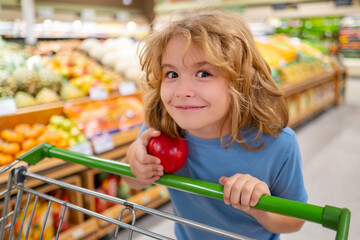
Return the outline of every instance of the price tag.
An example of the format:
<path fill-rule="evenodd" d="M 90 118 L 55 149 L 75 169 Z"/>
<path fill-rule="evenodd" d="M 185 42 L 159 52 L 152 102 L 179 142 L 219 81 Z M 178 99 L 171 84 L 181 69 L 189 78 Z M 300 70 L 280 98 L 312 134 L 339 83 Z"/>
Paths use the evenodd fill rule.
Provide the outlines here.
<path fill-rule="evenodd" d="M 17 107 L 15 101 L 13 97 L 7 97 L 3 98 L 0 98 L 0 116 L 14 114 L 17 112 Z"/>
<path fill-rule="evenodd" d="M 96 154 L 100 154 L 111 150 L 114 149 L 114 143 L 112 138 L 110 134 L 105 133 L 101 135 L 94 137 L 92 141 L 94 148 L 94 150 Z"/>
<path fill-rule="evenodd" d="M 94 100 L 100 100 L 107 99 L 109 95 L 109 93 L 105 90 L 101 88 L 97 87 L 92 87 L 91 89 L 90 87 L 89 94 L 91 99 Z"/>
<path fill-rule="evenodd" d="M 72 233 L 72 237 L 75 239 L 76 239 L 82 236 L 84 233 L 83 229 L 79 229 L 77 230 Z"/>
<path fill-rule="evenodd" d="M 127 82 L 120 83 L 119 86 L 119 91 L 120 95 L 126 96 L 124 95 L 130 95 L 136 93 L 136 88 L 135 83 L 130 81 L 125 81 Z"/>
<path fill-rule="evenodd" d="M 89 155 L 93 155 L 93 151 L 91 145 L 92 144 L 88 141 L 84 141 L 86 142 L 82 142 L 78 144 L 71 146 L 70 149 L 71 151 L 84 154 Z"/>

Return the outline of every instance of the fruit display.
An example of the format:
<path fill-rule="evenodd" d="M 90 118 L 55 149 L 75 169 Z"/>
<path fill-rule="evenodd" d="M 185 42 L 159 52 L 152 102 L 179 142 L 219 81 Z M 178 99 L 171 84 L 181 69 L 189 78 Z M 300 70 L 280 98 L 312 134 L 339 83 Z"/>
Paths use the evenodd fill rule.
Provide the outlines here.
<path fill-rule="evenodd" d="M 33 56 L 31 57 L 27 56 L 20 51 L 14 52 L 4 51 L 0 51 L 0 97 L 14 97 L 18 107 L 23 107 L 32 106 L 36 104 L 47 103 L 57 101 L 60 99 L 59 92 L 62 79 L 52 71 L 50 69 L 46 68 L 40 56 Z"/>
<path fill-rule="evenodd" d="M 161 160 L 161 164 L 163 167 L 165 173 L 173 173 L 179 170 L 183 167 L 186 162 L 188 155 L 188 147 L 186 141 L 183 139 L 176 138 L 172 138 L 162 132 L 161 135 L 157 137 L 152 137 L 149 142 L 148 146 L 148 150 L 149 154 L 157 157 Z"/>
<path fill-rule="evenodd" d="M 87 141 L 87 139 L 85 135 L 81 133 L 81 132 L 75 124 L 67 118 L 63 116 L 59 115 L 53 115 L 49 120 L 49 125 L 48 123 L 47 129 L 51 132 L 53 132 L 61 136 L 61 140 L 59 141 L 63 141 L 64 145 L 61 145 L 61 144 L 57 142 L 49 143 L 64 148 L 78 144 Z"/>
<path fill-rule="evenodd" d="M 110 99 L 94 101 L 82 104 L 72 103 L 66 103 L 64 106 L 64 112 L 86 136 L 89 139 L 106 132 L 113 133 L 126 130 L 139 125 L 143 122 L 142 111 L 143 113 L 143 106 L 140 100 L 137 98 L 129 96 L 130 97 L 119 97 Z"/>
<path fill-rule="evenodd" d="M 37 123 L 32 125 L 23 123 L 17 125 L 12 129 L 5 129 L 0 132 L 0 165 L 6 165 L 10 163 L 22 154 L 39 144 L 47 142 L 60 148 L 66 148 L 88 140 L 86 136 L 80 132 L 80 130 L 68 119 L 62 116 L 55 115 L 51 117 L 48 125 L 39 124 Z"/>
<path fill-rule="evenodd" d="M 120 176 L 103 172 L 102 173 L 96 174 L 94 179 L 95 181 L 95 191 L 101 193 L 109 195 L 109 196 L 118 197 L 125 200 L 132 196 L 141 191 L 142 190 L 138 190 L 132 189 L 130 187 Z M 96 208 L 96 212 L 100 213 L 110 207 L 116 205 L 112 202 L 104 200 L 105 199 L 95 198 Z"/>
<path fill-rule="evenodd" d="M 36 206 L 34 200 L 31 201 L 28 207 L 27 212 L 21 211 L 18 219 L 15 223 L 15 227 L 14 231 L 15 235 L 15 239 L 26 239 L 37 240 L 39 239 L 49 240 L 54 238 L 59 227 L 61 222 L 60 232 L 64 232 L 72 226 L 69 208 L 66 208 L 64 214 L 63 211 L 64 206 L 54 202 L 52 202 L 51 207 L 48 213 L 47 212 L 48 203 L 40 198 L 40 200 L 36 202 Z M 66 202 L 69 202 L 67 194 L 64 189 L 58 189 L 48 193 L 51 196 Z M 23 230 L 29 228 L 29 234 L 26 238 L 26 231 Z M 21 236 L 19 236 L 23 219 L 25 220 L 22 227 Z M 31 215 L 30 214 L 33 210 L 35 204 L 35 207 L 32 219 L 30 219 Z M 44 229 L 43 236 L 40 238 L 41 232 L 44 227 Z M 44 225 L 44 221 L 46 217 L 46 222 L 45 227 Z M 22 208 L 25 209 L 25 206 Z"/>
<path fill-rule="evenodd" d="M 84 96 L 89 94 L 90 88 L 95 87 L 102 88 L 108 92 L 117 91 L 120 83 L 124 81 L 124 78 L 119 74 L 110 69 L 104 67 L 94 60 L 90 58 L 84 53 L 77 51 L 61 51 L 52 56 L 44 56 L 45 65 L 50 69 L 67 80 L 67 84 L 62 86 L 67 90 L 61 90 L 61 97 L 65 100 L 79 97 L 80 96 Z"/>
<path fill-rule="evenodd" d="M 311 46 L 302 40 L 295 38 L 291 38 L 283 34 L 277 34 L 275 35 L 269 36 L 264 40 L 257 39 L 256 43 L 258 48 L 264 58 L 272 69 L 272 75 L 275 81 L 280 84 L 285 83 L 292 83 L 307 79 L 313 76 L 319 75 L 332 69 L 332 65 L 331 58 L 327 55 L 324 54 L 319 50 Z"/>
<path fill-rule="evenodd" d="M 55 235 L 54 223 L 53 218 L 53 212 L 50 208 L 48 215 L 46 215 L 47 211 L 48 204 L 44 201 L 38 201 L 35 206 L 35 201 L 33 199 L 29 206 L 27 211 L 31 213 L 35 207 L 34 215 L 29 214 L 25 214 L 25 212 L 21 211 L 17 221 L 15 223 L 14 231 L 15 235 L 15 239 L 24 239 L 35 240 L 40 239 L 41 231 L 44 228 L 43 236 L 42 239 L 47 240 L 52 239 Z M 28 233 L 24 229 L 29 229 L 29 235 L 25 235 Z M 46 218 L 46 222 L 44 226 L 45 217 Z M 21 227 L 23 227 L 23 229 L 21 232 Z M 23 221 L 23 226 L 21 225 Z"/>
<path fill-rule="evenodd" d="M 138 43 L 132 39 L 127 37 L 122 37 L 118 38 L 111 38 L 104 41 L 100 41 L 96 39 L 87 39 L 82 42 L 81 46 L 81 50 L 85 52 L 95 59 L 100 62 L 105 66 L 107 66 L 113 69 L 117 72 L 123 75 L 127 80 L 136 81 L 141 77 L 143 73 L 141 70 L 140 65 L 137 59 L 137 53 Z"/>
<path fill-rule="evenodd" d="M 39 41 L 36 46 L 36 47 L 31 46 L 27 46 L 25 47 L 27 51 L 31 53 L 33 55 L 47 55 L 63 51 L 71 51 L 79 49 L 79 48 L 81 44 L 82 40 L 76 39 L 69 39 L 65 40 L 59 40 L 43 41 Z"/>
<path fill-rule="evenodd" d="M 297 38 L 301 39 L 309 45 L 316 48 L 324 53 L 338 53 L 338 47 L 339 31 L 340 27 L 341 17 L 335 16 L 327 17 L 305 18 L 300 18 L 280 19 L 273 21 L 269 21 L 274 23 L 275 32 L 285 34 Z"/>

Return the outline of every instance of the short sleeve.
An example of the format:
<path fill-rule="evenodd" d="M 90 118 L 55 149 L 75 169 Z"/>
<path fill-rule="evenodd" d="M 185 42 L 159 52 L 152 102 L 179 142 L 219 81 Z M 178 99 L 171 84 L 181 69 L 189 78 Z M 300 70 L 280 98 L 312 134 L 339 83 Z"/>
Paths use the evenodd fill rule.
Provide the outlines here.
<path fill-rule="evenodd" d="M 270 188 L 271 194 L 275 196 L 301 202 L 306 202 L 308 198 L 304 183 L 302 171 L 302 161 L 299 146 L 295 134 L 291 137 L 291 142 L 282 162 L 281 168 L 279 170 L 274 182 Z"/>
<path fill-rule="evenodd" d="M 145 124 L 146 123 L 143 123 L 140 128 L 138 136 L 139 137 L 147 128 Z"/>

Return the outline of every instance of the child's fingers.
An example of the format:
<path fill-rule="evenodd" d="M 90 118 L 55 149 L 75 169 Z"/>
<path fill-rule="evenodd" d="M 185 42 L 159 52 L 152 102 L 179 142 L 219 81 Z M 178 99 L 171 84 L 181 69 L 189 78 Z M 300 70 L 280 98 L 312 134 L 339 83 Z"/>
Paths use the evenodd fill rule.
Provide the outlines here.
<path fill-rule="evenodd" d="M 161 162 L 162 161 L 158 158 L 154 156 L 147 154 L 142 158 L 141 158 L 140 162 L 143 164 L 155 164 L 159 165 Z"/>
<path fill-rule="evenodd" d="M 261 196 L 265 194 L 268 195 L 270 195 L 270 192 L 266 183 L 262 182 L 258 183 L 257 183 L 252 194 L 250 201 L 250 206 L 255 206 L 258 202 Z"/>
<path fill-rule="evenodd" d="M 151 138 L 154 137 L 160 136 L 161 132 L 153 128 L 150 128 L 146 130 L 139 136 L 141 137 L 139 137 L 141 141 L 144 146 L 147 146 Z"/>
<path fill-rule="evenodd" d="M 240 209 L 244 211 L 248 211 L 250 208 L 250 202 L 252 198 L 253 192 L 254 194 L 254 189 L 257 183 L 256 181 L 250 181 L 252 180 L 248 181 L 243 185 L 243 186 L 241 190 L 240 197 Z"/>
<path fill-rule="evenodd" d="M 231 205 L 232 201 L 231 197 L 233 194 L 234 189 L 233 188 L 234 185 L 237 180 L 237 177 L 234 177 L 233 175 L 233 177 L 222 179 L 222 181 L 224 184 L 223 197 L 225 204 L 229 205 L 230 203 Z"/>

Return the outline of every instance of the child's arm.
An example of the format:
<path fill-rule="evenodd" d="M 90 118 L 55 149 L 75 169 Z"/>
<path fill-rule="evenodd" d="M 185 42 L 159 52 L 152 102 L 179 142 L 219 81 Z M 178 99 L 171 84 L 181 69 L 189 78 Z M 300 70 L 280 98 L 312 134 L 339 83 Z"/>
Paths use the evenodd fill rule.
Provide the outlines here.
<path fill-rule="evenodd" d="M 130 168 L 132 172 L 136 177 L 136 179 L 125 177 L 124 178 L 131 188 L 137 189 L 141 189 L 146 187 L 150 184 L 159 179 L 163 174 L 163 168 L 160 164 L 160 160 L 156 157 L 152 156 L 147 153 L 147 147 L 149 140 L 153 137 L 159 136 L 160 132 L 155 130 L 154 128 L 149 128 L 142 133 L 129 147 L 126 156 L 123 161 L 130 164 Z"/>
<path fill-rule="evenodd" d="M 260 210 L 249 207 L 251 206 L 255 206 L 262 195 L 270 195 L 270 191 L 266 183 L 248 174 L 236 174 L 230 177 L 222 177 L 219 179 L 219 183 L 224 186 L 224 190 L 223 195 L 225 204 L 229 205 L 230 203 L 235 208 L 243 211 L 254 217 L 261 225 L 269 231 L 275 233 L 288 233 L 298 231 L 304 223 L 304 221 L 297 219 L 281 215 Z"/>

